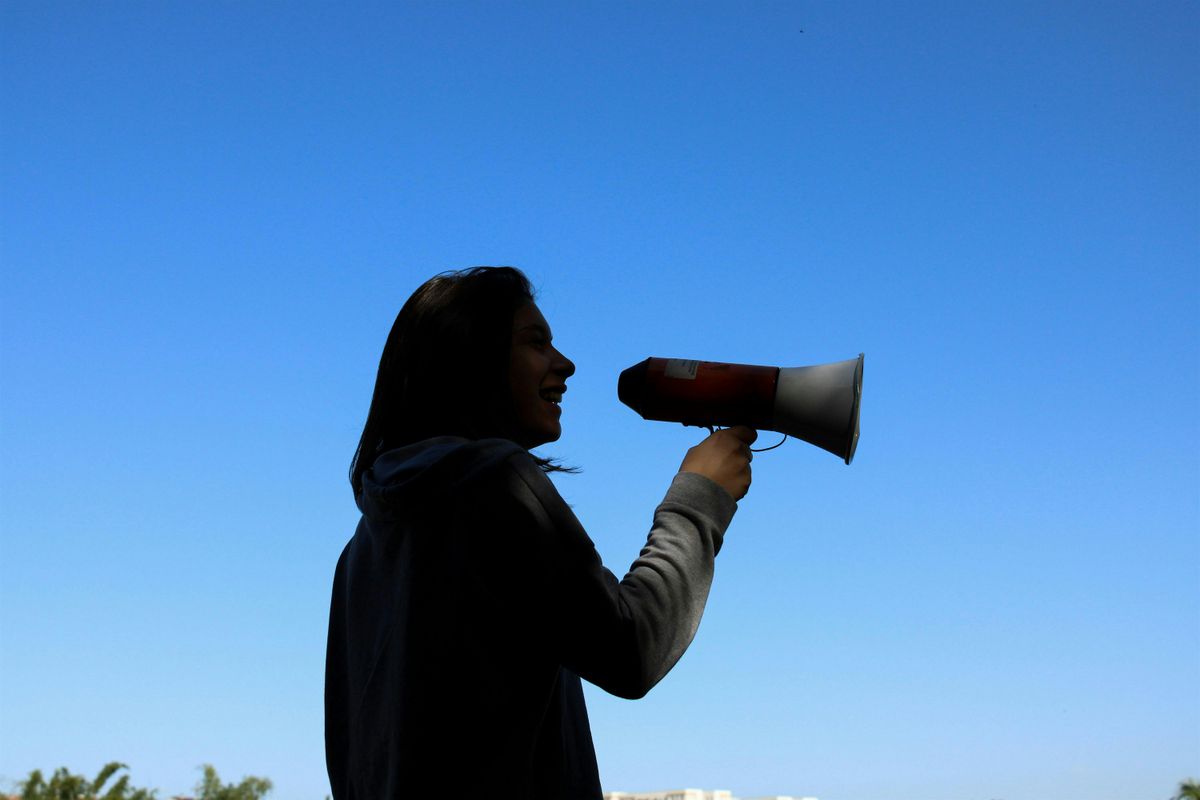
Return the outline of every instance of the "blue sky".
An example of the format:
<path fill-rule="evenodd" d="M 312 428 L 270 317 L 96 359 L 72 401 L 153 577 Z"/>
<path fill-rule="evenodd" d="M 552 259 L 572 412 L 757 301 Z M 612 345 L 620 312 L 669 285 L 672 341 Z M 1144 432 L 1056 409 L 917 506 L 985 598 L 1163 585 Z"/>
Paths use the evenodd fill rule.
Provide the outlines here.
<path fill-rule="evenodd" d="M 6 3 L 0 6 L 0 196 L 3 284 L 0 311 L 0 780 L 60 765 L 91 773 L 110 758 L 130 763 L 134 783 L 184 793 L 209 761 L 227 778 L 268 775 L 280 800 L 324 797 L 321 673 L 331 571 L 357 519 L 346 477 L 388 327 L 406 296 L 434 272 L 478 264 L 517 264 L 534 279 L 558 344 L 580 367 L 564 404 L 564 438 L 546 451 L 585 469 L 556 482 L 618 575 L 636 556 L 654 508 L 697 431 L 640 419 L 616 400 L 617 373 L 650 355 L 794 366 L 866 355 L 861 441 L 854 465 L 795 441 L 755 460 L 755 483 L 732 524 L 698 640 L 650 697 L 633 703 L 588 692 L 604 787 L 629 790 L 690 786 L 850 800 L 1127 800 L 1165 797 L 1200 765 L 1200 9 L 1193 3 Z"/>

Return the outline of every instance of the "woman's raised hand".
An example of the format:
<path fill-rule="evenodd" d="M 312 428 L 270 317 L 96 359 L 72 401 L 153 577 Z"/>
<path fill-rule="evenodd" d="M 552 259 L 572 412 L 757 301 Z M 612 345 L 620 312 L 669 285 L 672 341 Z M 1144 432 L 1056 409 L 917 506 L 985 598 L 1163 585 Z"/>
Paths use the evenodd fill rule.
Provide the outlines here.
<path fill-rule="evenodd" d="M 757 439 L 757 432 L 749 427 L 737 426 L 714 432 L 700 443 L 689 449 L 680 467 L 680 472 L 693 472 L 709 478 L 726 490 L 736 501 L 742 499 L 748 491 L 751 481 L 750 463 L 753 457 L 749 446 Z"/>

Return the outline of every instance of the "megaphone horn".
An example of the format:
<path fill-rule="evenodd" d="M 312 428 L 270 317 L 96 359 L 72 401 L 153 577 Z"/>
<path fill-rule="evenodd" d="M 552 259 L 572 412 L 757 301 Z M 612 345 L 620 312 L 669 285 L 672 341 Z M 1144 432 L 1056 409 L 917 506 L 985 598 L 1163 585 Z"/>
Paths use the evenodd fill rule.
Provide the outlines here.
<path fill-rule="evenodd" d="M 859 437 L 859 414 L 864 356 L 860 354 L 857 358 L 820 365 L 787 368 L 652 357 L 621 372 L 618 384 L 618 398 L 646 419 L 702 426 L 723 426 L 742 425 L 779 432 L 798 438 L 842 457 L 847 465 L 853 460 Z"/>

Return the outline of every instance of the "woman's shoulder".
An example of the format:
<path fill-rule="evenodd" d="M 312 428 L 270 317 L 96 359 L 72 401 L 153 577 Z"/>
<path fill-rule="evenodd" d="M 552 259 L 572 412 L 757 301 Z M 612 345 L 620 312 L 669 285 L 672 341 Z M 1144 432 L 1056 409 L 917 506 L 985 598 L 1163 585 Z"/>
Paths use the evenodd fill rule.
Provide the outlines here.
<path fill-rule="evenodd" d="M 491 440 L 491 444 L 486 446 L 500 456 L 479 471 L 475 478 L 464 486 L 463 502 L 478 504 L 478 513 L 504 515 L 515 514 L 538 526 L 550 529 L 575 528 L 579 523 L 543 467 L 546 462 L 520 446 L 506 440 Z"/>
<path fill-rule="evenodd" d="M 495 451 L 500 457 L 480 473 L 492 479 L 486 482 L 498 485 L 521 498 L 531 496 L 541 500 L 557 497 L 557 491 L 547 476 L 541 462 L 527 450 L 507 440 L 493 440 Z"/>

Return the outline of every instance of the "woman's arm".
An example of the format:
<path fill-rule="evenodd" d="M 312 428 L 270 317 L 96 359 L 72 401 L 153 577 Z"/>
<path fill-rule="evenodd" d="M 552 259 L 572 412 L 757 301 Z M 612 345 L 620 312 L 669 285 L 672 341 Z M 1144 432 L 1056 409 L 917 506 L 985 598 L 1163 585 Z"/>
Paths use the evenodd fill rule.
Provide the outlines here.
<path fill-rule="evenodd" d="M 614 695 L 632 699 L 644 696 L 674 666 L 695 636 L 712 582 L 714 561 L 737 505 L 729 491 L 699 472 L 683 471 L 676 475 L 661 504 L 656 508 L 647 541 L 625 577 L 619 581 L 602 563 L 590 538 L 552 484 L 530 458 L 519 455 L 509 460 L 506 492 L 511 500 L 505 525 L 520 541 L 509 543 L 526 552 L 524 575 L 530 614 L 541 621 L 545 635 L 564 666 Z"/>

